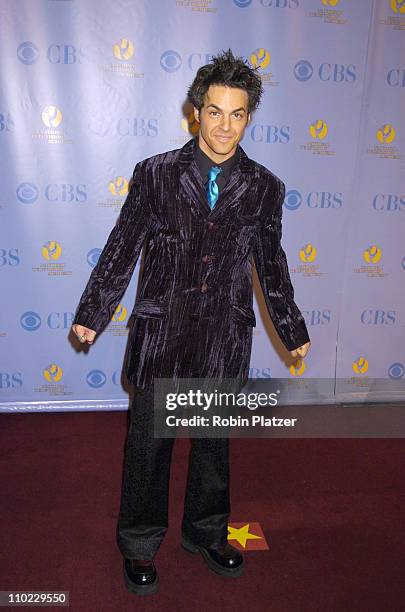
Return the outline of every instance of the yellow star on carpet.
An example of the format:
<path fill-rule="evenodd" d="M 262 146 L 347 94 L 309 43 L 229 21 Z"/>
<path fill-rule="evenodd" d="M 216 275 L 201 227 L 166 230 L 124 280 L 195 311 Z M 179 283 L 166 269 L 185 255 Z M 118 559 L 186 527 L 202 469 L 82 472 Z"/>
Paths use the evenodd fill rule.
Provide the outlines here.
<path fill-rule="evenodd" d="M 235 528 L 228 525 L 228 540 L 237 540 L 242 547 L 246 549 L 246 544 L 247 540 L 254 539 L 262 539 L 261 537 L 251 533 L 249 533 L 249 523 L 239 528 Z"/>

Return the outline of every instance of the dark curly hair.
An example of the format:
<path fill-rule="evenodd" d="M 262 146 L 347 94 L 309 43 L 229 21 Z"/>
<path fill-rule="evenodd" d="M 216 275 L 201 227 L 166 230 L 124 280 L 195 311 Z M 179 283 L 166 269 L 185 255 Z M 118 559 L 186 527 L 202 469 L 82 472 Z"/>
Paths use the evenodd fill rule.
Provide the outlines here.
<path fill-rule="evenodd" d="M 248 62 L 241 57 L 235 58 L 230 48 L 226 51 L 223 51 L 212 59 L 209 63 L 199 68 L 193 82 L 189 88 L 187 94 L 190 101 L 199 111 L 204 103 L 204 98 L 211 84 L 212 85 L 222 85 L 242 89 L 246 91 L 248 95 L 248 113 L 253 112 L 258 108 L 263 92 L 263 87 L 261 79 L 256 69 L 249 66 Z"/>

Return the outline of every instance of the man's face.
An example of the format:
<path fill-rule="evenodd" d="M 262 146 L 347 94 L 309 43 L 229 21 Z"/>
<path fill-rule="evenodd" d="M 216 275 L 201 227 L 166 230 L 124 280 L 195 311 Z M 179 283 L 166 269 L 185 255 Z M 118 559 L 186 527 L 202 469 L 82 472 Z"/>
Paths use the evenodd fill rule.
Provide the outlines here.
<path fill-rule="evenodd" d="M 238 142 L 242 139 L 246 126 L 250 120 L 250 113 L 248 113 L 248 93 L 241 89 L 228 87 L 220 85 L 211 85 L 206 94 L 203 106 L 199 112 L 194 106 L 194 115 L 199 124 L 199 146 L 214 162 L 220 163 L 231 157 L 235 152 Z"/>

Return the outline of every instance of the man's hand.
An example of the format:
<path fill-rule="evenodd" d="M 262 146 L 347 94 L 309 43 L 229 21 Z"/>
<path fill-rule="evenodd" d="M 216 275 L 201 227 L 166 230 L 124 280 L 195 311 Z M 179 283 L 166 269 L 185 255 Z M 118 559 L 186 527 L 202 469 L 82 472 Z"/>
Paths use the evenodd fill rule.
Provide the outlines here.
<path fill-rule="evenodd" d="M 93 344 L 96 335 L 95 331 L 83 326 L 76 324 L 72 325 L 72 329 L 75 334 L 81 343 Z"/>
<path fill-rule="evenodd" d="M 310 341 L 299 347 L 296 349 L 290 351 L 290 353 L 294 358 L 299 357 L 304 358 L 308 352 L 311 343 Z"/>

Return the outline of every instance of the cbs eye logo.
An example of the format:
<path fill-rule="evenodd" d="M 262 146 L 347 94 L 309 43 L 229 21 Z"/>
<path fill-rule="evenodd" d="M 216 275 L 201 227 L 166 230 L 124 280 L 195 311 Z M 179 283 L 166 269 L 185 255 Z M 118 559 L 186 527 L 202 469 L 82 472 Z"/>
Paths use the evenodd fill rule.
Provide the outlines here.
<path fill-rule="evenodd" d="M 90 250 L 87 255 L 87 262 L 90 266 L 90 267 L 94 268 L 96 265 L 102 252 L 100 248 L 95 248 L 91 250 Z"/>
<path fill-rule="evenodd" d="M 35 63 L 39 58 L 40 54 L 38 47 L 33 43 L 29 41 L 21 43 L 17 49 L 17 57 L 23 64 L 27 65 L 31 65 Z"/>
<path fill-rule="evenodd" d="M 403 364 L 398 362 L 395 362 L 389 367 L 388 372 L 389 377 L 394 380 L 403 378 L 405 373 L 405 369 Z"/>
<path fill-rule="evenodd" d="M 180 55 L 177 51 L 173 50 L 166 50 L 162 55 L 160 59 L 160 64 L 162 68 L 165 72 L 172 73 L 177 71 L 181 67 L 182 63 L 182 59 Z"/>
<path fill-rule="evenodd" d="M 27 331 L 36 331 L 41 325 L 41 319 L 38 313 L 31 311 L 27 311 L 21 315 L 20 319 L 20 323 L 23 329 Z"/>
<path fill-rule="evenodd" d="M 288 210 L 294 210 L 298 209 L 302 202 L 302 197 L 301 193 L 297 190 L 289 190 L 286 194 L 284 205 Z"/>
<path fill-rule="evenodd" d="M 19 201 L 24 204 L 32 204 L 38 199 L 39 193 L 38 189 L 35 184 L 28 182 L 24 182 L 19 185 L 16 191 L 16 194 Z"/>
<path fill-rule="evenodd" d="M 305 60 L 301 60 L 295 64 L 294 69 L 294 74 L 297 79 L 298 80 L 303 82 L 307 81 L 312 77 L 313 73 L 313 66 L 309 61 Z"/>
<path fill-rule="evenodd" d="M 89 386 L 93 388 L 99 388 L 103 386 L 106 382 L 107 379 L 105 374 L 102 370 L 94 369 L 87 374 L 86 381 Z"/>

